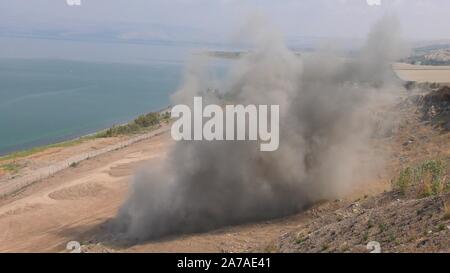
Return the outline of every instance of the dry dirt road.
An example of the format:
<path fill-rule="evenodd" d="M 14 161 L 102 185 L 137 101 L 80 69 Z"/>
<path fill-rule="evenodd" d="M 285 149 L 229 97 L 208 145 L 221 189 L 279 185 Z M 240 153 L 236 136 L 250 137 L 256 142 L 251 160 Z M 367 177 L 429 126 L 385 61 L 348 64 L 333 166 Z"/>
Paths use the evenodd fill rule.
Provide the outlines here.
<path fill-rule="evenodd" d="M 396 63 L 393 65 L 393 69 L 402 80 L 420 83 L 430 82 L 444 84 L 450 84 L 450 66 L 434 66 L 418 65 L 414 65 L 403 63 Z"/>
<path fill-rule="evenodd" d="M 0 252 L 19 252 L 64 251 L 67 242 L 73 240 L 81 240 L 84 233 L 90 230 L 115 214 L 126 195 L 129 179 L 135 169 L 151 161 L 160 161 L 165 154 L 169 145 L 168 135 L 161 135 L 153 138 L 136 143 L 126 148 L 108 153 L 95 158 L 84 161 L 75 167 L 64 170 L 49 178 L 38 182 L 11 196 L 0 201 Z"/>
<path fill-rule="evenodd" d="M 118 150 L 84 161 L 75 167 L 66 169 L 49 178 L 38 182 L 13 195 L 0 199 L 0 252 L 67 252 L 66 247 L 67 243 L 74 240 L 81 242 L 85 251 L 101 252 L 108 251 L 133 252 L 234 252 L 245 251 L 269 244 L 271 240 L 276 240 L 280 234 L 289 232 L 303 222 L 303 214 L 285 219 L 226 228 L 202 234 L 186 235 L 162 239 L 157 241 L 128 246 L 116 246 L 98 243 L 100 238 L 105 238 L 104 223 L 113 217 L 126 197 L 129 184 L 135 171 L 150 164 L 157 164 L 163 160 L 172 143 L 168 132 Z"/>

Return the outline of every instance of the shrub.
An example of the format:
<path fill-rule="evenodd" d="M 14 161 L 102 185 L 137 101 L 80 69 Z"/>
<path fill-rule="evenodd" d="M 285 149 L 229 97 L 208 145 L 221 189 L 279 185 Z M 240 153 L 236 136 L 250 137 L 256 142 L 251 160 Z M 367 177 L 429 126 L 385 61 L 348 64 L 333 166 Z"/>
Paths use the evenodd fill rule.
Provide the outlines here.
<path fill-rule="evenodd" d="M 148 127 L 153 126 L 159 124 L 159 123 L 161 119 L 161 115 L 158 113 L 150 113 L 148 114 L 139 116 L 138 118 L 134 120 L 134 124 L 138 125 L 140 127 Z"/>
<path fill-rule="evenodd" d="M 4 170 L 5 171 L 10 172 L 14 174 L 18 172 L 23 166 L 15 162 L 9 162 L 11 163 L 7 163 L 0 166 L 0 168 Z"/>
<path fill-rule="evenodd" d="M 105 138 L 136 133 L 137 133 L 145 129 L 153 127 L 159 125 L 163 121 L 168 121 L 170 118 L 170 113 L 167 112 L 162 114 L 158 113 L 152 113 L 145 114 L 140 116 L 133 121 L 129 123 L 124 125 L 114 126 L 104 131 L 98 133 L 94 136 L 101 138 Z"/>
<path fill-rule="evenodd" d="M 426 197 L 441 194 L 449 189 L 449 184 L 445 180 L 446 165 L 443 161 L 439 160 L 429 160 L 417 166 L 413 167 L 408 167 L 404 169 L 400 172 L 399 177 L 395 180 L 394 184 L 394 188 L 403 194 L 406 194 L 408 190 L 413 187 L 417 188 L 417 192 L 420 197 Z"/>
<path fill-rule="evenodd" d="M 419 167 L 419 180 L 422 184 L 422 191 L 418 193 L 423 197 L 425 197 L 433 195 L 437 195 L 443 192 L 445 188 L 445 181 L 444 177 L 445 171 L 445 167 L 443 162 L 439 160 L 431 160 L 427 161 Z"/>
<path fill-rule="evenodd" d="M 450 220 L 450 208 L 447 204 L 447 203 L 444 202 L 443 207 L 444 205 L 443 213 L 444 211 L 444 214 L 442 218 L 442 220 L 446 221 L 449 220 Z"/>
<path fill-rule="evenodd" d="M 401 171 L 398 180 L 397 178 L 396 186 L 399 191 L 403 194 L 405 194 L 408 188 L 413 182 L 413 172 L 412 168 L 408 167 Z"/>

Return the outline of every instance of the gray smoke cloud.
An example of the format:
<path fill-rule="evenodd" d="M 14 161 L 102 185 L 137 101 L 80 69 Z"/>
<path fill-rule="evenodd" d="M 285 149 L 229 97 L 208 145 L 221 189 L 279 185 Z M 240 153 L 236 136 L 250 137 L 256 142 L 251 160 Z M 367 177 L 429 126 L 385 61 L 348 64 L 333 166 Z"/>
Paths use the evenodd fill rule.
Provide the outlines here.
<path fill-rule="evenodd" d="M 259 152 L 258 142 L 200 141 L 176 143 L 164 162 L 136 175 L 128 198 L 121 208 L 114 222 L 116 229 L 128 238 L 141 240 L 152 239 L 171 234 L 199 232 L 230 225 L 285 216 L 298 212 L 317 201 L 339 197 L 351 191 L 354 186 L 370 180 L 382 164 L 382 158 L 374 152 L 369 140 L 385 126 L 374 118 L 374 109 L 389 100 L 391 91 L 399 88 L 390 68 L 390 63 L 400 57 L 403 49 L 399 38 L 399 28 L 395 18 L 385 17 L 370 32 L 366 45 L 355 59 L 348 59 L 337 56 L 330 51 L 300 56 L 287 48 L 281 36 L 260 18 L 244 27 L 241 36 L 253 42 L 254 49 L 233 64 L 227 77 L 221 81 L 208 77 L 208 57 L 197 57 L 186 70 L 184 83 L 173 97 L 174 104 L 192 104 L 192 96 L 203 96 L 204 103 L 253 104 L 280 104 L 280 148 L 274 152 Z M 212 87 L 219 87 L 219 92 L 205 92 Z"/>

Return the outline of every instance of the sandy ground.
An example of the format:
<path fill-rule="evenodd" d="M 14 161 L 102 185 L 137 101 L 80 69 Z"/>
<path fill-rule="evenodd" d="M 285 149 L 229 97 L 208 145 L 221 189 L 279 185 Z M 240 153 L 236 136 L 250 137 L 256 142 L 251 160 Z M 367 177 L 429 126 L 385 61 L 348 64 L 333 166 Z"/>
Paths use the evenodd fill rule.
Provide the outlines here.
<path fill-rule="evenodd" d="M 150 165 L 159 164 L 164 158 L 173 143 L 168 132 L 162 135 L 136 143 L 128 147 L 87 160 L 75 167 L 64 170 L 49 178 L 36 183 L 13 195 L 0 200 L 0 252 L 68 252 L 65 247 L 69 241 L 79 241 L 83 246 L 83 251 L 92 252 L 107 252 L 111 251 L 128 252 L 223 252 L 272 251 L 269 246 L 280 237 L 302 226 L 309 218 L 309 213 L 302 213 L 287 218 L 223 228 L 218 230 L 200 234 L 180 235 L 134 245 L 118 245 L 108 242 L 108 232 L 104 225 L 114 216 L 126 197 L 129 184 L 135 171 Z M 376 193 L 385 189 L 382 183 L 377 183 Z"/>
<path fill-rule="evenodd" d="M 114 216 L 126 197 L 129 185 L 136 170 L 160 163 L 165 157 L 173 142 L 168 131 L 167 133 L 133 144 L 125 148 L 84 161 L 75 167 L 66 169 L 49 178 L 38 182 L 13 195 L 0 199 L 0 252 L 67 252 L 66 246 L 69 241 L 79 241 L 83 246 L 83 251 L 102 252 L 108 251 L 131 252 L 220 252 L 269 251 L 273 241 L 305 224 L 309 217 L 309 213 L 302 213 L 287 218 L 223 228 L 206 233 L 175 236 L 136 245 L 116 245 L 108 241 L 108 232 L 104 225 Z M 374 182 L 375 187 L 371 189 L 365 188 L 364 194 L 374 189 L 373 195 L 382 191 L 389 185 L 386 180 Z M 45 152 L 32 157 L 47 160 Z M 82 148 L 91 147 L 89 143 L 82 143 Z M 357 198 L 361 192 L 348 198 Z M 67 155 L 73 155 L 69 151 L 63 151 Z M 69 147 L 71 152 L 77 150 L 73 147 Z"/>
<path fill-rule="evenodd" d="M 131 137 L 124 136 L 122 137 L 100 138 L 90 139 L 72 146 L 60 147 L 54 147 L 48 148 L 40 152 L 24 157 L 0 162 L 0 165 L 13 162 L 19 167 L 16 172 L 10 173 L 0 169 L 0 183 L 12 177 L 19 177 L 25 174 L 46 166 L 51 165 L 75 155 L 97 150 L 101 149 L 118 142 L 127 140 Z"/>
<path fill-rule="evenodd" d="M 397 74 L 402 80 L 407 81 L 423 83 L 426 82 L 432 82 L 444 84 L 450 84 L 450 66 L 436 66 L 414 65 L 402 63 L 397 63 L 393 65 L 393 67 Z"/>
<path fill-rule="evenodd" d="M 34 184 L 19 192 L 0 201 L 0 252 L 57 251 L 64 251 L 67 241 L 80 239 L 80 235 L 109 218 L 114 216 L 120 204 L 126 196 L 127 189 L 131 174 L 138 168 L 153 160 L 159 161 L 165 154 L 169 145 L 169 139 L 167 134 L 133 144 L 129 147 L 103 155 L 93 159 L 86 160 L 76 167 L 67 169 L 49 178 Z"/>
<path fill-rule="evenodd" d="M 86 246 L 86 251 L 100 252 L 104 251 L 137 252 L 242 252 L 266 245 L 277 238 L 281 234 L 289 232 L 303 222 L 303 214 L 284 219 L 225 228 L 203 234 L 185 235 L 163 239 L 132 246 L 101 245 L 96 243 L 105 235 L 104 224 L 113 217 L 126 197 L 129 184 L 135 171 L 150 164 L 159 164 L 164 158 L 173 143 L 168 132 L 164 134 L 138 143 L 125 148 L 83 162 L 74 168 L 70 168 L 30 186 L 12 196 L 0 200 L 0 252 L 66 252 L 66 244 L 70 241 L 75 240 Z M 42 154 L 34 156 L 46 157 Z"/>

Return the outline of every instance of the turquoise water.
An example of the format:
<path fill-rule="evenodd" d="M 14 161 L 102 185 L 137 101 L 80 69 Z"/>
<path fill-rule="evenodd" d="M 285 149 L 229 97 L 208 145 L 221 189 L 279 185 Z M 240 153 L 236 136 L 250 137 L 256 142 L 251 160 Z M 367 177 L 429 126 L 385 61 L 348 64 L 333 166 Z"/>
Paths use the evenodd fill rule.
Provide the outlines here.
<path fill-rule="evenodd" d="M 94 132 L 98 130 L 129 121 L 140 114 L 158 110 L 169 105 L 170 101 L 170 95 L 180 84 L 183 67 L 180 63 L 157 62 L 145 64 L 118 64 L 38 59 L 0 59 L 0 154 L 15 151 L 68 139 Z"/>

